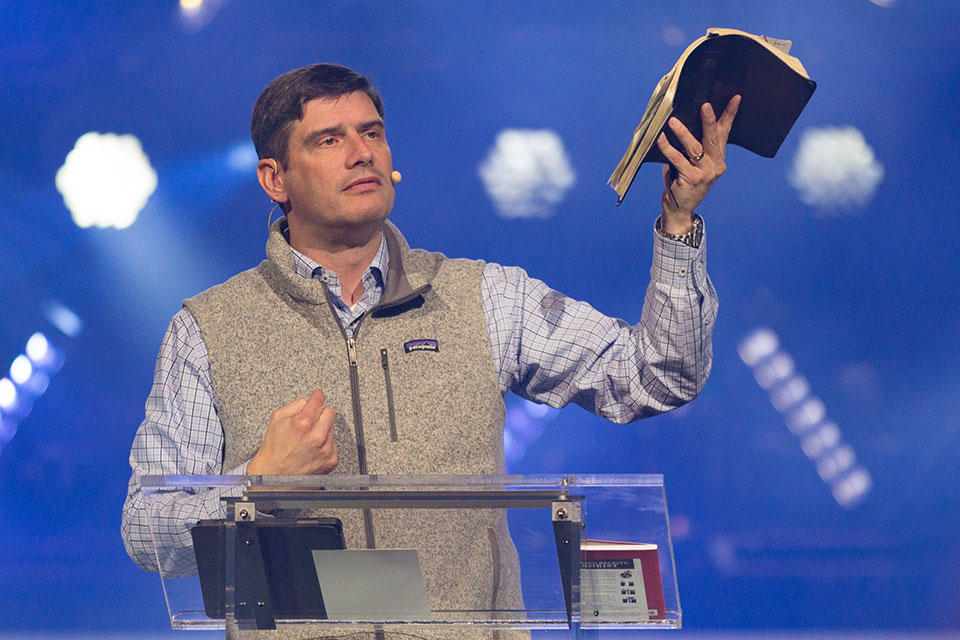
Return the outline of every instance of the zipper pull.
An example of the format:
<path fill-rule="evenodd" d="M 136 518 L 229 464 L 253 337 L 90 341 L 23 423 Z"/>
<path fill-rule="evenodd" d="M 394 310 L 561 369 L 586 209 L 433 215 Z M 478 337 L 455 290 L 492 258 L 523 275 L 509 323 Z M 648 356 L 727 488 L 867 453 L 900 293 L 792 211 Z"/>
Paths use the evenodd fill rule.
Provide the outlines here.
<path fill-rule="evenodd" d="M 356 342 L 354 338 L 348 338 L 347 342 L 349 361 L 349 365 L 352 367 L 357 367 L 358 363 L 357 357 Z"/>
<path fill-rule="evenodd" d="M 383 348 L 380 350 L 381 358 L 381 363 L 384 370 L 388 369 L 388 360 L 387 349 Z"/>

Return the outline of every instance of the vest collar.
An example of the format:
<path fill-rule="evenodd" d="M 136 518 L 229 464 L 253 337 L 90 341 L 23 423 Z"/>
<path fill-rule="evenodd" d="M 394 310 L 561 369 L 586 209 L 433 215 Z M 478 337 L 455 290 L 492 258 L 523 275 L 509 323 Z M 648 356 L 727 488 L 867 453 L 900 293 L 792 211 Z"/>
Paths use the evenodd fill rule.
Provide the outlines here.
<path fill-rule="evenodd" d="M 435 262 L 431 260 L 419 260 L 395 225 L 386 220 L 383 229 L 389 255 L 389 262 L 384 293 L 374 311 L 402 304 L 419 296 L 429 290 L 431 281 L 436 272 Z M 294 257 L 285 236 L 288 226 L 285 216 L 273 222 L 266 246 L 267 261 L 265 267 L 270 278 L 279 284 L 296 301 L 317 305 L 326 303 L 324 283 L 318 280 L 297 275 L 294 269 Z"/>

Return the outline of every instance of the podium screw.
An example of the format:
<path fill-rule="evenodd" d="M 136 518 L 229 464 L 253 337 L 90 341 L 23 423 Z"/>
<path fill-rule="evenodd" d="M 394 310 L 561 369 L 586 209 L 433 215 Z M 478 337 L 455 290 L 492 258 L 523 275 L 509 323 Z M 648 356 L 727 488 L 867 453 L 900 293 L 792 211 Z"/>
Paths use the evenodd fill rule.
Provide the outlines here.
<path fill-rule="evenodd" d="M 565 509 L 561 507 L 557 509 L 556 514 L 558 519 L 565 519 L 567 514 Z"/>

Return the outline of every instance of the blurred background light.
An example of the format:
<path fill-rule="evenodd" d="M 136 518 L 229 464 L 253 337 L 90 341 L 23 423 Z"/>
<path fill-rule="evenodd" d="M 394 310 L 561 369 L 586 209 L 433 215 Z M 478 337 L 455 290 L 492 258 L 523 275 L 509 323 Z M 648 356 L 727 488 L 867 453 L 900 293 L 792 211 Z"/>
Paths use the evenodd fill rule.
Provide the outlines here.
<path fill-rule="evenodd" d="M 828 422 L 823 424 L 810 433 L 804 434 L 801 440 L 801 447 L 807 457 L 811 459 L 816 459 L 825 451 L 830 449 L 836 445 L 840 439 L 840 433 L 836 424 L 832 422 Z"/>
<path fill-rule="evenodd" d="M 758 364 L 754 369 L 755 378 L 758 384 L 764 389 L 768 389 L 792 376 L 794 372 L 795 368 L 794 362 L 790 356 L 782 352 L 778 352 L 771 356 L 766 360 Z"/>
<path fill-rule="evenodd" d="M 826 416 L 826 410 L 822 401 L 817 398 L 809 398 L 799 407 L 787 416 L 786 421 L 787 425 L 791 432 L 797 435 L 818 424 Z"/>
<path fill-rule="evenodd" d="M 871 474 L 861 467 L 859 467 L 854 470 L 834 483 L 832 487 L 834 497 L 840 505 L 848 509 L 853 507 L 865 497 L 870 491 L 873 485 L 873 480 Z"/>
<path fill-rule="evenodd" d="M 17 389 L 13 382 L 9 379 L 5 377 L 0 380 L 0 409 L 7 411 L 12 410 L 16 403 L 17 399 Z"/>
<path fill-rule="evenodd" d="M 51 354 L 50 344 L 45 335 L 40 332 L 36 332 L 28 339 L 25 350 L 27 355 L 35 364 L 40 365 L 48 360 Z"/>
<path fill-rule="evenodd" d="M 754 367 L 763 359 L 773 354 L 779 348 L 779 340 L 776 334 L 771 330 L 767 328 L 760 328 L 752 332 L 741 341 L 738 346 L 738 354 L 747 366 Z"/>
<path fill-rule="evenodd" d="M 884 176 L 884 168 L 876 158 L 873 150 L 857 127 L 847 126 L 806 129 L 801 135 L 799 149 L 794 158 L 792 167 L 788 175 L 789 182 L 799 193 L 800 200 L 813 207 L 818 215 L 845 215 L 860 213 L 858 208 L 869 202 Z"/>
<path fill-rule="evenodd" d="M 775 389 L 770 394 L 770 399 L 772 404 L 779 412 L 784 413 L 808 395 L 810 389 L 809 384 L 803 376 L 794 376 Z"/>
<path fill-rule="evenodd" d="M 828 483 L 832 482 L 838 475 L 849 469 L 854 464 L 856 457 L 852 448 L 847 445 L 841 445 L 821 456 L 817 461 L 816 468 L 818 473 L 823 480 Z"/>
<path fill-rule="evenodd" d="M 33 367 L 29 358 L 25 355 L 21 354 L 15 358 L 10 367 L 10 379 L 18 385 L 22 385 L 29 380 L 33 373 Z"/>
<path fill-rule="evenodd" d="M 500 216 L 508 219 L 517 218 L 546 218 L 552 215 L 554 206 L 561 202 L 575 181 L 575 175 L 560 138 L 554 131 L 545 130 L 505 129 L 498 134 L 494 145 L 479 166 L 478 171 L 488 194 Z"/>
<path fill-rule="evenodd" d="M 776 334 L 768 328 L 758 328 L 749 333 L 738 343 L 737 350 L 742 360 L 752 368 L 755 379 L 760 387 L 767 391 L 770 402 L 784 417 L 785 423 L 790 432 L 798 438 L 802 452 L 812 461 L 820 478 L 831 487 L 832 494 L 837 503 L 848 509 L 855 507 L 871 489 L 872 483 L 868 472 L 861 467 L 855 467 L 856 455 L 851 445 L 842 442 L 842 434 L 834 421 L 827 421 L 826 406 L 820 398 L 813 396 L 807 378 L 797 373 L 794 359 L 781 348 L 780 341 Z M 855 477 L 853 481 L 847 481 L 846 477 Z M 844 483 L 839 489 L 836 483 Z"/>
<path fill-rule="evenodd" d="M 251 175 L 257 166 L 258 158 L 255 147 L 250 141 L 240 141 L 229 147 L 227 151 L 227 157 L 226 162 L 228 167 L 235 171 Z"/>
<path fill-rule="evenodd" d="M 61 303 L 55 300 L 48 300 L 44 306 L 44 314 L 47 320 L 65 335 L 71 338 L 77 337 L 83 331 L 83 323 L 80 317 L 73 311 Z"/>
<path fill-rule="evenodd" d="M 157 175 L 137 138 L 131 134 L 119 135 L 112 133 L 89 132 L 79 138 L 56 174 L 55 183 L 75 223 L 82 228 L 92 227 L 124 229 L 132 224 L 157 186 Z"/>

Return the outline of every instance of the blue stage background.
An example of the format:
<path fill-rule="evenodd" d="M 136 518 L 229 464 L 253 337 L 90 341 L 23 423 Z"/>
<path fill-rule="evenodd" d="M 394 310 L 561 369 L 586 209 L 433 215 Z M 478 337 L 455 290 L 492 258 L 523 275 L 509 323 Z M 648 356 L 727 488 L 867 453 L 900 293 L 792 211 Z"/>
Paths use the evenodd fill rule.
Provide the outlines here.
<path fill-rule="evenodd" d="M 656 83 L 691 41 L 715 25 L 786 38 L 820 86 L 775 160 L 731 148 L 728 170 L 702 207 L 709 245 L 709 270 L 720 296 L 712 378 L 701 397 L 676 413 L 625 426 L 611 425 L 576 407 L 544 412 L 509 398 L 510 472 L 665 473 L 686 628 L 702 629 L 960 630 L 960 369 L 958 219 L 960 10 L 955 2 L 786 2 L 355 2 L 208 2 L 192 18 L 176 3 L 0 3 L 0 235 L 0 377 L 36 330 L 47 331 L 64 355 L 64 364 L 0 453 L 0 630 L 115 633 L 160 632 L 168 627 L 159 579 L 136 568 L 123 551 L 118 525 L 129 472 L 126 456 L 144 408 L 160 338 L 181 300 L 262 260 L 269 206 L 248 163 L 250 110 L 261 88 L 283 71 L 317 61 L 338 61 L 372 76 L 384 96 L 393 163 L 404 175 L 392 218 L 415 246 L 522 267 L 554 288 L 632 323 L 639 319 L 662 183 L 656 168 L 643 167 L 622 207 L 605 182 L 623 152 Z M 135 223 L 125 230 L 77 228 L 53 182 L 76 138 L 89 131 L 135 134 L 157 172 L 159 184 Z M 737 350 L 759 327 L 775 333 L 872 482 L 861 501 L 842 507 Z M 576 181 L 541 217 L 504 218 L 477 173 L 502 129 L 552 130 L 561 139 Z M 789 179 L 805 131 L 854 126 L 872 149 L 884 176 L 859 204 L 828 209 L 805 203 Z M 84 329 L 70 340 L 50 327 L 51 307 L 75 311 Z"/>

